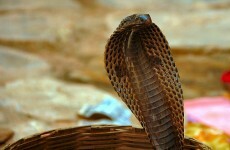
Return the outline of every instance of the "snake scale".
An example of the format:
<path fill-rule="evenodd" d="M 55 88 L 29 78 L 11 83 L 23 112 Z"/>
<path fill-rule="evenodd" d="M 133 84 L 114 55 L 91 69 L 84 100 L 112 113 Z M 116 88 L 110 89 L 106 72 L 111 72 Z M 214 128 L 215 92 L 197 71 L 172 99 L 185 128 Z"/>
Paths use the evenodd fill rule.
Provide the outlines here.
<path fill-rule="evenodd" d="M 134 14 L 123 19 L 120 24 L 111 36 L 107 43 L 105 53 L 105 65 L 108 76 L 114 89 L 141 123 L 147 134 L 154 149 L 160 150 L 165 149 L 173 149 L 177 150 L 188 149 L 210 149 L 209 147 L 191 138 L 184 137 L 184 121 L 183 98 L 183 94 L 179 77 L 178 71 L 171 55 L 170 48 L 166 39 L 157 25 L 154 24 L 148 14 Z"/>

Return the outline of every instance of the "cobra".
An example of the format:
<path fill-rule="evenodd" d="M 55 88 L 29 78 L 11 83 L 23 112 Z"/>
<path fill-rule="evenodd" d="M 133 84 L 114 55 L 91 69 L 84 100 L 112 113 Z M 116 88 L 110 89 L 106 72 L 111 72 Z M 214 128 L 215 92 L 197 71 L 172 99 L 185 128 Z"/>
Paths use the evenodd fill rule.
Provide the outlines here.
<path fill-rule="evenodd" d="M 184 137 L 184 119 L 183 98 L 183 94 L 178 72 L 170 51 L 170 48 L 166 39 L 157 25 L 154 24 L 148 14 L 134 14 L 123 19 L 120 24 L 108 40 L 105 52 L 105 67 L 109 78 L 113 87 L 118 94 L 137 118 L 145 130 L 154 149 L 160 150 L 165 149 L 173 149 L 177 150 L 188 149 L 210 149 L 209 147 L 191 138 Z"/>

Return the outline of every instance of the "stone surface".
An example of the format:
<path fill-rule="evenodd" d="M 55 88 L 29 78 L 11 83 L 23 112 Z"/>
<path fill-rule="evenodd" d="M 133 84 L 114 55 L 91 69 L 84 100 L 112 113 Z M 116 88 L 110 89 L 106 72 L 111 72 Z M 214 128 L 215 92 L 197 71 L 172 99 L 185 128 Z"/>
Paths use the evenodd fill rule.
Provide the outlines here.
<path fill-rule="evenodd" d="M 76 2 L 72 1 L 73 0 L 68 0 L 64 1 L 60 0 L 39 1 L 31 2 L 33 1 L 22 0 L 18 0 L 16 1 L 12 0 L 9 0 L 5 1 L 0 1 L 0 11 L 19 10 L 23 10 L 40 9 L 45 9 L 43 8 L 52 9 L 56 9 L 54 10 L 66 8 L 67 9 L 74 9 L 79 8 Z"/>
<path fill-rule="evenodd" d="M 14 132 L 12 130 L 5 128 L 0 128 L 0 145 L 3 144 L 13 136 Z"/>
<path fill-rule="evenodd" d="M 207 96 L 212 96 L 221 95 L 221 94 L 223 90 L 220 78 L 223 71 L 229 69 L 230 60 L 230 56 L 228 53 L 222 52 L 215 52 L 217 53 L 209 54 L 198 55 L 196 54 L 184 54 L 178 55 L 176 64 L 178 65 L 178 68 L 182 68 L 179 71 L 183 85 L 184 91 L 186 98 L 192 97 Z"/>
<path fill-rule="evenodd" d="M 104 98 L 109 96 L 109 94 L 98 89 L 93 86 L 89 85 L 75 85 L 66 83 L 50 78 L 44 77 L 46 78 L 33 78 L 23 79 L 8 83 L 0 89 L 0 114 L 4 117 L 0 117 L 0 127 L 6 127 L 15 130 L 15 135 L 12 141 L 14 141 L 25 136 L 55 128 L 77 126 L 80 120 L 77 116 L 77 114 L 80 109 L 86 102 L 90 105 L 95 105 L 102 101 Z"/>
<path fill-rule="evenodd" d="M 20 52 L 14 49 L 7 47 L 0 46 L 0 75 L 1 73 L 0 79 L 0 83 L 5 83 L 5 82 L 19 78 L 31 77 L 40 76 L 47 74 L 48 74 L 50 67 L 48 63 L 36 56 L 24 52 Z"/>
<path fill-rule="evenodd" d="M 43 42 L 50 42 L 54 44 L 57 40 L 64 39 L 70 32 L 70 28 L 69 28 L 73 22 L 70 21 L 70 18 L 63 20 L 64 16 L 61 16 L 61 13 L 55 14 L 51 12 L 44 11 L 34 11 L 34 13 L 32 10 L 23 12 L 19 13 L 17 12 L 11 13 L 7 13 L 3 15 L 0 15 L 0 23 L 2 27 L 0 30 L 0 39 L 3 41 L 8 41 L 6 40 L 20 42 L 24 41 Z M 68 12 L 66 12 L 66 17 L 68 17 Z"/>

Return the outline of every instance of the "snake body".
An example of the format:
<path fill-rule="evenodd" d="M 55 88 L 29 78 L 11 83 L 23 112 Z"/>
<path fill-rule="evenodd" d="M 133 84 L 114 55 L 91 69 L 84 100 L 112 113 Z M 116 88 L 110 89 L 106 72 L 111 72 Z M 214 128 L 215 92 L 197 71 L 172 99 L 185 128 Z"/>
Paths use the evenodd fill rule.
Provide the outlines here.
<path fill-rule="evenodd" d="M 115 90 L 137 118 L 145 130 L 152 144 L 154 149 L 174 149 L 181 150 L 193 145 L 188 142 L 192 143 L 192 140 L 186 139 L 185 141 L 184 132 L 184 121 L 183 98 L 183 94 L 178 72 L 170 52 L 170 48 L 166 39 L 158 27 L 151 20 L 150 16 L 147 14 L 135 14 L 125 18 L 120 24 L 107 42 L 105 54 L 105 65 L 108 76 Z"/>

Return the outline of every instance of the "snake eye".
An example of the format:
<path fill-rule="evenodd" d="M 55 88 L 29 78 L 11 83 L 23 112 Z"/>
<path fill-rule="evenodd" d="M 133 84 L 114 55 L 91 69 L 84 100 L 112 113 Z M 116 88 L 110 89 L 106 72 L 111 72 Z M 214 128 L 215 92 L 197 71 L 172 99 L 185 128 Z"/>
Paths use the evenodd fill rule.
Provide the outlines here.
<path fill-rule="evenodd" d="M 139 18 L 141 22 L 146 22 L 144 21 L 148 20 L 148 17 L 145 15 L 141 15 L 137 18 Z"/>
<path fill-rule="evenodd" d="M 138 14 L 138 19 L 140 23 L 141 24 L 150 25 L 152 22 L 150 16 L 147 14 L 140 14 L 139 16 Z"/>

